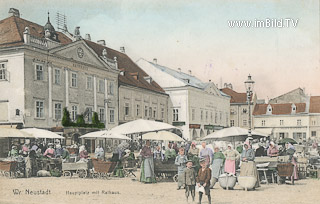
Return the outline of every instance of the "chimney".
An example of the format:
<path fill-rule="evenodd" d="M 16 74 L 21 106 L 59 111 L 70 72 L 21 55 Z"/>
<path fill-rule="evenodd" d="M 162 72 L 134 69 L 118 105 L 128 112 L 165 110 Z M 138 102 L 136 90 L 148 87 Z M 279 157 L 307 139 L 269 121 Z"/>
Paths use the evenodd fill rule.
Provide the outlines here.
<path fill-rule="evenodd" d="M 106 46 L 105 40 L 98 40 L 97 43 L 101 45 Z"/>
<path fill-rule="evenodd" d="M 157 58 L 154 58 L 153 61 L 154 64 L 157 64 Z"/>
<path fill-rule="evenodd" d="M 211 82 L 211 79 L 209 79 L 209 82 Z"/>
<path fill-rule="evenodd" d="M 178 68 L 178 71 L 181 72 L 181 68 Z"/>
<path fill-rule="evenodd" d="M 80 32 L 80 28 L 81 27 L 77 26 L 74 31 L 74 36 L 76 40 L 80 40 L 81 38 Z"/>
<path fill-rule="evenodd" d="M 20 14 L 19 10 L 14 8 L 10 8 L 8 13 L 10 18 L 12 16 L 19 17 L 20 19 Z"/>
<path fill-rule="evenodd" d="M 189 75 L 192 75 L 192 71 L 190 70 L 188 70 Z"/>
<path fill-rule="evenodd" d="M 120 47 L 120 51 L 123 53 L 125 53 L 125 47 Z"/>
<path fill-rule="evenodd" d="M 85 39 L 91 41 L 91 37 L 90 34 L 85 34 Z"/>

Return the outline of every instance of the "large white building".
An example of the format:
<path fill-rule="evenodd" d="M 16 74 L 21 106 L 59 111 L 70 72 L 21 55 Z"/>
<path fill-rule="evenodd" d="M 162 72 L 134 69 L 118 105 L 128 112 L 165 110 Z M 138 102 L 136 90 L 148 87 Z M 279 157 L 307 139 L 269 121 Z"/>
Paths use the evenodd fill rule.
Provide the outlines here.
<path fill-rule="evenodd" d="M 183 132 L 183 137 L 189 140 L 193 140 L 201 138 L 209 134 L 215 130 L 230 126 L 229 125 L 230 113 L 230 97 L 226 95 L 218 89 L 213 82 L 204 83 L 190 73 L 188 74 L 181 72 L 181 70 L 174 70 L 164 66 L 157 64 L 156 59 L 152 62 L 140 58 L 136 63 L 161 86 L 170 97 L 171 105 L 169 113 L 169 120 L 172 120 L 172 124 L 181 128 Z"/>

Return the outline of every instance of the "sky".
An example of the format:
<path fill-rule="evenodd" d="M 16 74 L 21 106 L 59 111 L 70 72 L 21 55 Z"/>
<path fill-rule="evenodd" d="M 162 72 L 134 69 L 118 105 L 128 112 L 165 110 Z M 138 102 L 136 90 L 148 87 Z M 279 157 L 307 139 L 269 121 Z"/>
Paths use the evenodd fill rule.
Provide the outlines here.
<path fill-rule="evenodd" d="M 76 0 L 0 0 L 0 19 L 6 18 L 10 7 L 19 9 L 22 18 L 45 26 L 49 10 L 52 24 L 57 28 L 55 21 L 56 13 L 59 12 L 66 15 L 68 30 L 73 33 L 75 26 L 80 26 L 80 33 L 84 37 L 86 33 L 90 33 L 92 41 L 105 40 L 108 47 L 118 50 L 124 45 L 127 54 L 135 61 L 141 58 L 151 61 L 156 57 L 159 64 L 175 69 L 181 68 L 182 71 L 187 73 L 190 69 L 193 75 L 206 82 L 212 80 L 220 88 L 226 83 L 231 83 L 236 92 L 245 92 L 245 82 L 249 73 L 255 82 L 254 90 L 257 94 L 258 98 L 268 100 L 297 88 L 305 88 L 306 93 L 312 95 L 320 95 L 320 6 L 318 0 L 268 0 L 263 1 L 247 0 L 191 0 L 185 1 L 177 0 L 173 1 L 165 0 L 138 0 L 134 1 L 124 0 Z M 256 21 L 271 22 L 279 21 L 287 22 L 283 19 L 290 19 L 289 27 L 230 27 L 230 21 L 250 21 L 254 26 Z M 297 24 L 293 25 L 291 19 Z"/>

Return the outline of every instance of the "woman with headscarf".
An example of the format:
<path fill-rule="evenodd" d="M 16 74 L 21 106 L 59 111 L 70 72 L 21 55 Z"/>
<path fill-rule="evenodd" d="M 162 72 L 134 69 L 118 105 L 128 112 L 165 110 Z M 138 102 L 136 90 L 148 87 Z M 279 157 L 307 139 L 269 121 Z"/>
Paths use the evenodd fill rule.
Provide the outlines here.
<path fill-rule="evenodd" d="M 44 153 L 43 157 L 44 156 L 45 156 L 49 158 L 54 158 L 55 156 L 55 151 L 53 147 L 53 145 L 54 144 L 50 143 L 49 142 L 48 147 Z"/>
<path fill-rule="evenodd" d="M 207 167 L 209 167 L 212 161 L 213 153 L 212 149 L 211 149 L 207 147 L 206 146 L 206 142 L 202 142 L 202 146 L 203 148 L 200 152 L 200 158 L 204 158 L 206 162 Z"/>
<path fill-rule="evenodd" d="M 79 155 L 80 159 L 84 160 L 88 158 L 88 156 L 89 156 L 85 146 L 83 144 L 81 147 L 80 145 L 79 151 Z"/>
<path fill-rule="evenodd" d="M 278 148 L 276 147 L 274 142 L 272 141 L 271 140 L 269 147 L 267 151 L 267 155 L 271 157 L 275 157 L 279 155 L 278 152 L 279 154 Z"/>
<path fill-rule="evenodd" d="M 154 183 L 156 182 L 154 172 L 153 153 L 152 153 L 149 139 L 148 141 L 147 139 L 146 144 L 142 149 L 140 153 L 141 157 L 142 155 L 141 173 L 140 178 L 140 182 L 147 183 Z"/>
<path fill-rule="evenodd" d="M 212 169 L 211 174 L 212 172 L 211 178 L 211 182 L 210 188 L 214 188 L 213 187 L 218 180 L 219 176 L 223 173 L 223 165 L 225 161 L 225 155 L 220 151 L 219 147 L 216 146 L 214 149 L 214 152 L 212 162 Z"/>
<path fill-rule="evenodd" d="M 172 143 L 169 143 L 168 145 L 168 149 L 166 149 L 165 154 L 165 159 L 168 160 L 172 160 L 174 161 L 176 157 L 176 152 L 174 148 L 173 147 Z"/>
<path fill-rule="evenodd" d="M 12 148 L 8 153 L 8 157 L 18 157 L 18 153 L 17 146 L 13 145 Z"/>
<path fill-rule="evenodd" d="M 256 183 L 255 188 L 260 186 L 259 179 L 259 177 L 255 162 L 254 163 L 255 155 L 254 150 L 250 148 L 248 144 L 244 144 L 244 148 L 241 154 L 241 159 L 240 176 L 251 176 L 256 178 Z"/>
<path fill-rule="evenodd" d="M 196 143 L 194 142 L 192 142 L 188 152 L 188 157 L 191 161 L 192 160 L 194 171 L 195 169 L 195 171 L 197 175 L 199 168 L 200 170 L 199 155 L 199 150 L 196 146 Z"/>
<path fill-rule="evenodd" d="M 236 160 L 238 160 L 240 156 L 241 155 L 237 152 L 239 151 L 234 150 L 232 145 L 230 144 L 228 144 L 228 149 L 226 150 L 224 154 L 226 158 L 224 171 L 228 173 L 233 174 L 235 175 L 236 167 Z"/>

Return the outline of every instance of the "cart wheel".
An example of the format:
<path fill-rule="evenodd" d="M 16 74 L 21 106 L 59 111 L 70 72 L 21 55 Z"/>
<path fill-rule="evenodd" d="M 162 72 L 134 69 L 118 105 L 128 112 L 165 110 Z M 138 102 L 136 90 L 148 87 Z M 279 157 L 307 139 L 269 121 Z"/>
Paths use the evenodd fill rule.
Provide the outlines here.
<path fill-rule="evenodd" d="M 63 171 L 62 175 L 65 177 L 70 177 L 71 179 L 72 175 L 72 172 L 68 171 Z"/>
<path fill-rule="evenodd" d="M 10 176 L 10 172 L 6 172 L 8 171 L 4 172 L 4 176 L 8 178 L 10 178 L 11 174 Z"/>
<path fill-rule="evenodd" d="M 99 178 L 100 177 L 99 173 L 92 173 L 91 176 L 92 174 L 92 178 Z"/>
<path fill-rule="evenodd" d="M 178 174 L 177 174 L 173 176 L 173 180 L 174 182 L 178 182 Z"/>
<path fill-rule="evenodd" d="M 85 169 L 77 169 L 76 174 L 77 172 L 77 175 L 81 178 L 86 178 L 87 176 L 87 170 Z"/>

